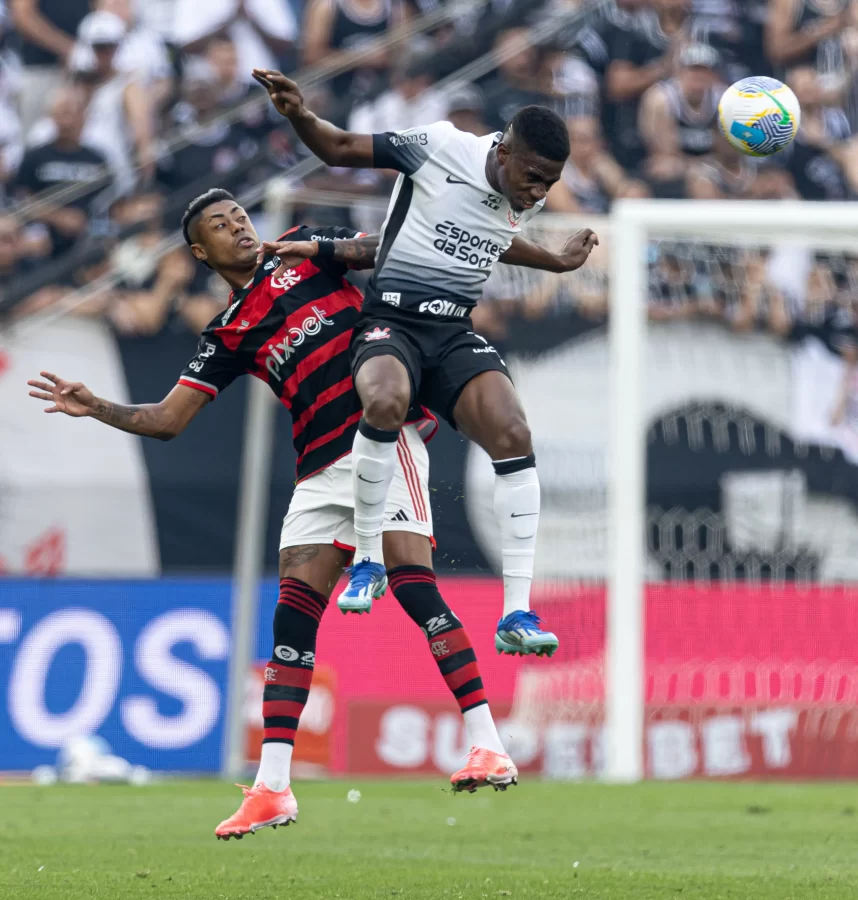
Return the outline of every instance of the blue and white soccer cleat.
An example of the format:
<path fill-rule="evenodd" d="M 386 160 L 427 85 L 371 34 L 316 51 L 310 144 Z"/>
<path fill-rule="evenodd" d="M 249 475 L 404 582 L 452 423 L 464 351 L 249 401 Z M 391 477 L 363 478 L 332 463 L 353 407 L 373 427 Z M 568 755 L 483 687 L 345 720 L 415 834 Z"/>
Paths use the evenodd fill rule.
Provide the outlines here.
<path fill-rule="evenodd" d="M 555 634 L 540 629 L 541 619 L 535 612 L 517 610 L 502 618 L 498 623 L 495 639 L 495 647 L 499 653 L 523 656 L 533 654 L 551 657 L 560 644 Z"/>
<path fill-rule="evenodd" d="M 349 576 L 349 584 L 337 599 L 337 607 L 344 613 L 353 612 L 359 614 L 370 612 L 373 600 L 379 598 L 385 593 L 388 583 L 385 567 L 380 563 L 371 562 L 368 557 L 344 570 Z"/>

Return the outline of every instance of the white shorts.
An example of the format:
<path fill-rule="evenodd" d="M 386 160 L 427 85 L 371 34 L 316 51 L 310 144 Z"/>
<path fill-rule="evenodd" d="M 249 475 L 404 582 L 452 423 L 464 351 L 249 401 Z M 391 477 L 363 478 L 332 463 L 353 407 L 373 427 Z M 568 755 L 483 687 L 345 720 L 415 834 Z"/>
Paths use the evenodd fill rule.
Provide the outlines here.
<path fill-rule="evenodd" d="M 353 552 L 356 544 L 353 520 L 354 509 L 351 458 L 350 454 L 297 484 L 281 531 L 280 548 L 316 544 L 330 544 Z M 416 426 L 408 425 L 402 429 L 397 446 L 397 464 L 387 499 L 384 531 L 406 531 L 432 538 L 433 529 L 428 487 L 429 465 L 428 452 Z"/>

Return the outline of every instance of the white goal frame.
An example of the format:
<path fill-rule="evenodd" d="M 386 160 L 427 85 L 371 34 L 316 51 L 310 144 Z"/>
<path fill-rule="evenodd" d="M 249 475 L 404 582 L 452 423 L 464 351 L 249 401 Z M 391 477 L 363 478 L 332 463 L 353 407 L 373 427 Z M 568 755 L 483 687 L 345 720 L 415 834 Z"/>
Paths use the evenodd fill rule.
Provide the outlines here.
<path fill-rule="evenodd" d="M 617 203 L 611 213 L 610 304 L 609 342 L 610 352 L 610 433 L 608 455 L 608 508 L 610 543 L 605 674 L 605 780 L 630 783 L 644 778 L 645 493 L 646 429 L 642 389 L 646 340 L 648 268 L 648 241 L 653 238 L 731 240 L 762 235 L 765 241 L 800 237 L 806 242 L 855 249 L 858 232 L 858 203 L 811 203 L 796 201 L 743 202 L 739 201 L 672 201 L 628 200 Z"/>

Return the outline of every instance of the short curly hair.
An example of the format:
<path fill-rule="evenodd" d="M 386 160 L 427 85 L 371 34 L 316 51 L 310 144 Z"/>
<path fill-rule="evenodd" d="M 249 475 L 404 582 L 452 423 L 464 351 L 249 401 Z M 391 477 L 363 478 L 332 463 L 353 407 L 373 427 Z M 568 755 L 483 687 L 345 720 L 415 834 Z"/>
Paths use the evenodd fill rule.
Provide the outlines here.
<path fill-rule="evenodd" d="M 546 159 L 554 161 L 566 161 L 570 152 L 570 143 L 566 123 L 557 113 L 545 106 L 531 105 L 522 108 L 512 117 L 504 133 L 510 134 L 514 140 L 519 140 L 531 151 Z"/>

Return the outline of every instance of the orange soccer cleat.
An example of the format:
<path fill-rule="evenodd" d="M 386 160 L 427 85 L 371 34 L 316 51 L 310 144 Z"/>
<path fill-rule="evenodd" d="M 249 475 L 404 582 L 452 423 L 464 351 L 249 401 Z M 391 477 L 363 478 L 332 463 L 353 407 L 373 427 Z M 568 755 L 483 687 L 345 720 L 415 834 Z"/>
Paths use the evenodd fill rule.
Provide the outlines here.
<path fill-rule="evenodd" d="M 507 786 L 518 784 L 518 770 L 508 755 L 481 748 L 474 747 L 470 750 L 466 765 L 450 777 L 454 792 L 468 791 L 474 793 L 478 788 L 491 785 L 496 790 L 506 790 Z"/>
<path fill-rule="evenodd" d="M 244 799 L 237 812 L 217 826 L 215 833 L 218 839 L 227 840 L 233 836 L 240 840 L 247 833 L 254 833 L 262 827 L 284 825 L 297 821 L 298 809 L 297 802 L 290 786 L 280 792 L 271 791 L 264 784 L 250 788 L 242 785 L 235 785 L 243 789 Z"/>

